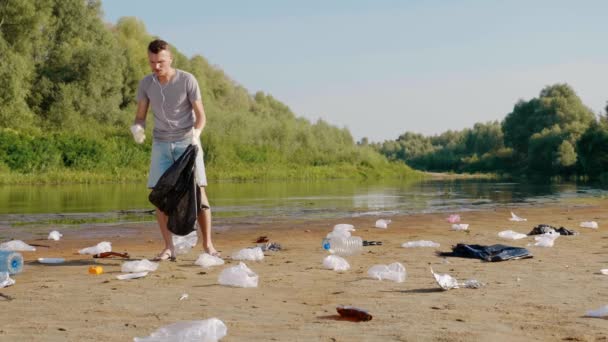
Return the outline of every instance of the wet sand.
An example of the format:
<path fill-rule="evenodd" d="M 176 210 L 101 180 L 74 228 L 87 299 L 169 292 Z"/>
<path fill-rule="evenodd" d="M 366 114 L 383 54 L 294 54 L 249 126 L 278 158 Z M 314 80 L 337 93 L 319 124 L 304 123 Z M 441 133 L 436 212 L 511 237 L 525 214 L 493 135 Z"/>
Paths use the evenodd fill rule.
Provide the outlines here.
<path fill-rule="evenodd" d="M 262 222 L 215 221 L 219 228 L 214 233 L 216 247 L 222 251 L 226 265 L 205 269 L 192 264 L 201 252 L 200 246 L 172 262 L 162 262 L 158 270 L 142 279 L 117 281 L 123 259 L 97 259 L 77 254 L 76 250 L 110 240 L 114 252 L 128 252 L 133 259 L 152 258 L 161 248 L 160 236 L 154 224 L 98 225 L 60 230 L 64 237 L 59 241 L 45 240 L 54 227 L 30 229 L 0 228 L 2 237 L 20 238 L 29 243 L 48 245 L 33 252 L 23 252 L 26 263 L 23 272 L 15 276 L 16 284 L 0 290 L 0 303 L 0 341 L 132 341 L 134 336 L 145 337 L 159 327 L 180 321 L 219 318 L 227 325 L 228 334 L 222 341 L 501 341 L 560 340 L 583 341 L 608 341 L 608 319 L 584 317 L 585 312 L 608 304 L 608 277 L 598 271 L 608 267 L 608 200 L 579 200 L 558 205 L 516 209 L 517 215 L 527 218 L 528 222 L 509 222 L 511 208 L 461 213 L 462 222 L 470 224 L 468 232 L 452 231 L 444 213 L 393 216 L 388 229 L 373 228 L 377 217 L 359 217 L 354 219 Z M 522 247 L 534 241 L 532 236 L 515 242 L 497 238 L 498 231 L 511 229 L 525 234 L 540 223 L 575 229 L 580 235 L 559 237 L 552 248 L 528 247 L 535 258 L 491 263 L 473 259 L 437 257 L 435 251 L 449 251 L 455 243 L 493 244 L 498 243 Z M 366 240 L 380 240 L 384 245 L 365 247 L 364 253 L 347 258 L 352 268 L 344 273 L 323 269 L 322 260 L 328 254 L 320 248 L 321 239 L 338 223 L 351 223 L 358 229 L 354 234 Z M 284 248 L 278 252 L 266 252 L 263 261 L 245 263 L 260 276 L 258 288 L 234 288 L 218 285 L 218 277 L 223 268 L 239 264 L 228 256 L 242 248 L 254 246 L 254 239 L 264 235 Z M 369 279 L 366 271 L 375 264 L 388 264 L 396 261 L 402 263 L 408 272 L 404 283 Z M 448 273 L 460 280 L 475 278 L 487 285 L 479 289 L 439 290 L 429 270 L 430 265 L 439 273 Z M 335 309 L 338 304 L 353 305 L 368 310 L 373 317 L 371 321 L 358 323 L 340 319 Z M 403 242 L 429 239 L 442 245 L 438 248 L 401 248 Z M 41 265 L 36 260 L 41 257 L 65 257 L 66 263 L 59 265 Z M 598 221 L 598 230 L 579 228 L 580 221 Z M 100 275 L 87 274 L 90 265 L 101 265 L 105 272 Z M 183 293 L 189 294 L 187 299 L 179 301 Z"/>

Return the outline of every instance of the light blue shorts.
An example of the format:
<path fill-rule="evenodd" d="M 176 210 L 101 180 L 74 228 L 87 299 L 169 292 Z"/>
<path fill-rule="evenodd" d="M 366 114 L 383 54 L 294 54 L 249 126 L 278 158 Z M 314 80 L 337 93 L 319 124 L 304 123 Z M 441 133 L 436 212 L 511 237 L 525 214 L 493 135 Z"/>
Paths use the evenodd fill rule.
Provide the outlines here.
<path fill-rule="evenodd" d="M 149 176 L 147 185 L 150 189 L 154 187 L 162 175 L 185 151 L 188 146 L 191 142 L 190 138 L 182 141 L 171 142 L 153 141 L 152 152 Z M 207 182 L 204 163 L 203 152 L 199 144 L 199 150 L 196 157 L 195 164 L 195 173 L 196 181 L 199 186 L 206 186 Z"/>

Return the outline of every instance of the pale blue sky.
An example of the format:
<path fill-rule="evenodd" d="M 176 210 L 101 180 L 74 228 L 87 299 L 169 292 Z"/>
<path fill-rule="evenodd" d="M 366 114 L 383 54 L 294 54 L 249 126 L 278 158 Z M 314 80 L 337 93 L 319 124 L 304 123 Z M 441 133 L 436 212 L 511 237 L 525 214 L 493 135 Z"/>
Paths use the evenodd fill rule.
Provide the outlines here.
<path fill-rule="evenodd" d="M 504 119 L 517 100 L 535 98 L 544 86 L 560 82 L 570 84 L 588 107 L 597 113 L 601 113 L 608 99 L 608 48 L 607 1 L 517 0 L 434 1 L 344 0 L 232 0 L 221 1 L 173 0 L 101 0 L 106 21 L 114 23 L 122 16 L 134 16 L 145 22 L 148 32 L 166 40 L 188 56 L 201 54 L 252 93 L 260 90 L 269 93 L 290 107 L 296 115 L 315 121 L 318 117 L 336 126 L 348 128 L 356 140 L 366 136 L 372 141 L 395 139 L 406 130 L 427 135 L 471 127 L 476 123 Z"/>

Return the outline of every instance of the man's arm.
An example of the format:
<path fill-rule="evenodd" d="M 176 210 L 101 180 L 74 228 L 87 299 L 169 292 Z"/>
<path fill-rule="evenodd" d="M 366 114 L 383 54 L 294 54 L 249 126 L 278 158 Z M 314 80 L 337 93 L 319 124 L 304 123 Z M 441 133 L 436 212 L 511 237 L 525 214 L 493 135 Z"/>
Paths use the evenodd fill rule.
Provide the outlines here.
<path fill-rule="evenodd" d="M 194 127 L 192 127 L 196 130 L 199 130 L 199 132 L 203 130 L 206 124 L 206 117 L 203 105 L 202 100 L 197 100 L 191 102 L 195 115 L 195 120 Z"/>

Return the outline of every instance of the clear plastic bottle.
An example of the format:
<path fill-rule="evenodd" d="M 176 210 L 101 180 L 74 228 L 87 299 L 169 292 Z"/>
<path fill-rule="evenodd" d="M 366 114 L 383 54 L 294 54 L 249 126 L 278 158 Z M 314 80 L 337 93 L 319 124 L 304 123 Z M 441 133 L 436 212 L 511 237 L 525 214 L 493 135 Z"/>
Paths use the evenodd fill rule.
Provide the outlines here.
<path fill-rule="evenodd" d="M 21 254 L 13 251 L 5 250 L 0 250 L 0 272 L 7 272 L 12 275 L 16 274 L 21 272 L 23 268 L 23 258 Z"/>
<path fill-rule="evenodd" d="M 329 239 L 325 238 L 322 243 L 323 248 L 333 254 L 341 256 L 347 256 L 357 254 L 361 252 L 363 244 L 362 237 L 352 236 L 351 237 L 341 238 L 335 238 Z"/>

